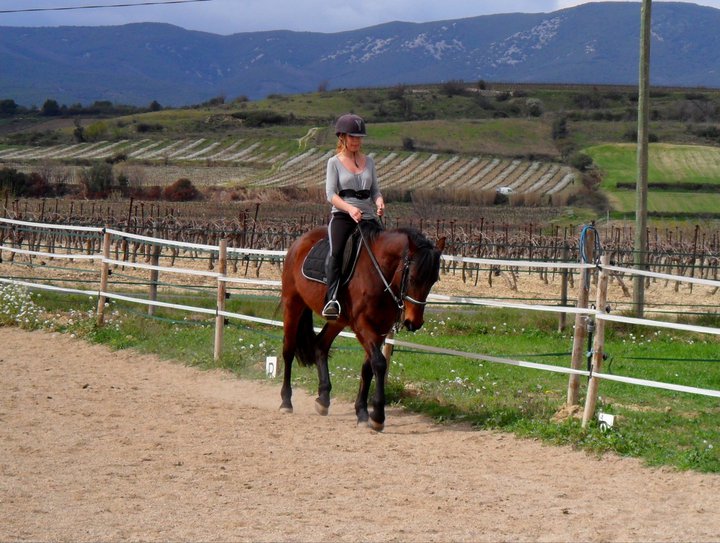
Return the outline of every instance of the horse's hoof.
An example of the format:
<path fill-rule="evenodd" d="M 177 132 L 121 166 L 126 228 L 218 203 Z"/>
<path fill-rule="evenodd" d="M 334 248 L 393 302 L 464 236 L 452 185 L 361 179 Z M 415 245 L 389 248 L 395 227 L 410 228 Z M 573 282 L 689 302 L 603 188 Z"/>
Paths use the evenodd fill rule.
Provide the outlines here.
<path fill-rule="evenodd" d="M 382 432 L 384 429 L 384 423 L 382 423 L 375 421 L 371 418 L 368 421 L 368 426 L 373 430 L 377 432 Z"/>
<path fill-rule="evenodd" d="M 315 402 L 315 409 L 318 414 L 322 416 L 327 416 L 329 412 L 329 407 L 327 406 L 322 405 L 317 399 Z"/>
<path fill-rule="evenodd" d="M 292 414 L 293 412 L 293 408 L 291 405 L 290 407 L 283 405 L 281 405 L 279 409 L 280 412 L 286 414 Z"/>

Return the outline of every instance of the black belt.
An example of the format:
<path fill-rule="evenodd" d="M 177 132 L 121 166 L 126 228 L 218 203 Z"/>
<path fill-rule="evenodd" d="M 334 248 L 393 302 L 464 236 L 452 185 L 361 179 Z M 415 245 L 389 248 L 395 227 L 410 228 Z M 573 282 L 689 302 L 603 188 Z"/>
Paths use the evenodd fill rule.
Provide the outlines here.
<path fill-rule="evenodd" d="M 369 199 L 371 195 L 370 190 L 361 190 L 357 191 L 352 189 L 344 189 L 338 192 L 341 198 L 352 197 L 361 200 Z"/>

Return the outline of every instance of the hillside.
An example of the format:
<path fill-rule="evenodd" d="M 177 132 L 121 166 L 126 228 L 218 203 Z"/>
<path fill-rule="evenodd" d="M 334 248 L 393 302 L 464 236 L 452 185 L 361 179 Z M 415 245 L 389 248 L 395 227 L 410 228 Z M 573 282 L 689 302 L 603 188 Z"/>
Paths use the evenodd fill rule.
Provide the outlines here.
<path fill-rule="evenodd" d="M 0 53 L 4 63 L 0 76 L 0 98 L 11 98 L 21 105 L 40 105 L 50 97 L 64 104 L 89 103 L 100 99 L 143 106 L 157 99 L 161 104 L 174 106 L 200 103 L 217 96 L 263 98 L 273 94 L 294 94 L 329 89 L 420 84 L 453 80 L 528 83 L 633 84 L 637 79 L 640 2 L 597 2 L 543 14 L 504 14 L 419 24 L 398 22 L 333 34 L 282 31 L 246 33 L 224 36 L 191 31 L 165 24 L 131 24 L 126 26 L 37 28 L 0 27 Z M 720 87 L 720 10 L 687 3 L 658 2 L 653 5 L 651 78 L 654 85 Z"/>
<path fill-rule="evenodd" d="M 611 208 L 627 215 L 635 210 L 631 187 L 617 187 L 634 179 L 636 89 L 617 86 L 488 85 L 483 88 L 455 83 L 345 90 L 292 95 L 277 95 L 264 100 L 223 102 L 188 108 L 143 111 L 115 117 L 98 114 L 48 117 L 31 111 L 0 121 L 6 135 L 0 139 L 0 166 L 42 173 L 49 181 L 76 184 L 91 165 L 112 161 L 114 175 L 134 188 L 165 187 L 184 177 L 214 197 L 245 198 L 250 191 L 307 189 L 315 202 L 324 177 L 324 163 L 336 145 L 331 123 L 339 111 L 357 111 L 370 122 L 364 149 L 375 158 L 385 191 L 395 201 L 416 203 L 433 192 L 431 201 L 465 205 L 469 208 L 494 204 L 498 193 L 509 194 L 511 205 L 537 207 L 553 205 L 559 213 L 568 204 L 589 207 L 606 216 L 607 201 L 596 188 L 610 197 Z M 652 212 L 692 215 L 712 214 L 719 204 L 716 190 L 707 186 L 720 178 L 716 150 L 720 140 L 715 126 L 720 120 L 720 92 L 703 89 L 654 88 L 651 94 L 653 148 L 651 154 L 652 181 L 685 182 L 672 190 L 687 193 L 681 198 L 674 197 L 666 186 L 658 196 L 651 185 Z M 679 210 L 676 202 L 698 202 Z"/>

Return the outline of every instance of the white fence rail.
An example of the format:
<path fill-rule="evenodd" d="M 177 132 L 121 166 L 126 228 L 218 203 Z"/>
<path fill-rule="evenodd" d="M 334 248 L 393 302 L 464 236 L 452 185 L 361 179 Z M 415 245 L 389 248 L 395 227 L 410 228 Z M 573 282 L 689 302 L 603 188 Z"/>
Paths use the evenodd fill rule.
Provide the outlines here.
<path fill-rule="evenodd" d="M 720 391 L 583 370 L 440 348 L 399 340 L 392 338 L 387 343 L 426 352 L 460 357 L 545 371 L 581 376 L 704 396 L 720 397 Z M 498 300 L 431 294 L 428 301 L 446 305 L 468 305 L 573 314 L 604 321 L 688 331 L 703 334 L 720 335 L 718 328 L 612 315 L 605 311 L 587 308 L 518 303 Z M 145 264 L 110 258 L 102 254 L 56 253 L 37 251 L 1 244 L 0 250 L 23 255 L 59 259 L 98 261 L 105 271 L 111 266 L 121 266 L 158 272 L 202 276 L 216 281 L 218 286 L 229 283 L 274 288 L 280 287 L 280 281 L 231 277 L 219 272 Z M 281 327 L 283 322 L 225 311 L 224 307 L 208 308 L 164 302 L 113 292 L 103 288 L 95 290 L 60 287 L 36 282 L 0 277 L 0 283 L 20 285 L 29 288 L 96 296 L 101 300 L 112 299 L 149 306 L 162 307 Z M 568 263 L 485 259 L 448 255 L 443 255 L 444 260 L 460 263 L 467 262 L 494 266 L 539 267 L 582 270 L 597 269 L 601 271 L 642 275 L 674 281 L 695 283 L 720 288 L 720 281 L 670 275 L 594 263 Z M 130 239 L 152 244 L 220 254 L 220 246 L 190 243 L 149 237 L 111 229 L 39 223 L 0 218 L 0 229 L 15 226 L 51 231 L 55 230 L 88 233 L 123 239 Z M 254 255 L 282 259 L 286 252 L 238 248 L 227 248 L 226 252 L 241 255 Z M 98 311 L 101 315 L 105 304 L 98 303 Z M 342 333 L 346 337 L 354 337 L 353 333 Z"/>

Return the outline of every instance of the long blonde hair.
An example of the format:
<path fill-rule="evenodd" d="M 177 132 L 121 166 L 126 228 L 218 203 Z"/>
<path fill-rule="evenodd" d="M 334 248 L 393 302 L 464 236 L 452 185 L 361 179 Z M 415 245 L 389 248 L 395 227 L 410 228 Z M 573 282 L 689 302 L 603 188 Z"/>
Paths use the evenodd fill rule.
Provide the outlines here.
<path fill-rule="evenodd" d="M 338 135 L 338 141 L 336 147 L 336 154 L 341 154 L 347 147 L 347 134 L 342 133 Z M 362 151 L 360 150 L 352 155 L 356 166 L 358 166 L 358 156 L 362 156 Z"/>
<path fill-rule="evenodd" d="M 346 134 L 342 133 L 338 135 L 338 139 L 336 147 L 336 154 L 339 154 L 346 149 L 347 145 L 346 140 Z"/>

